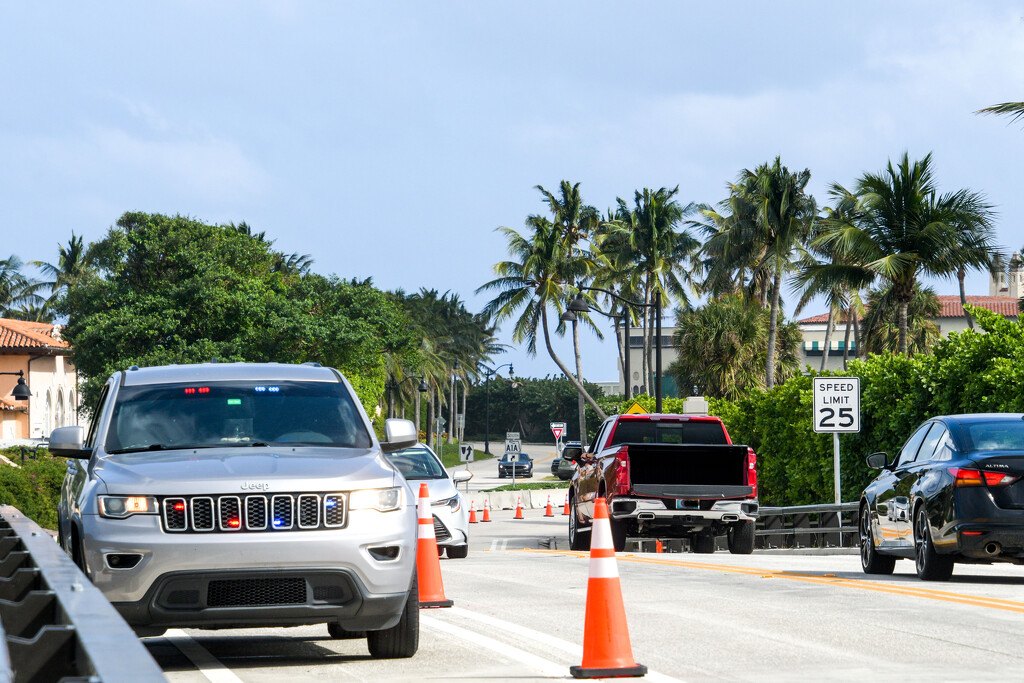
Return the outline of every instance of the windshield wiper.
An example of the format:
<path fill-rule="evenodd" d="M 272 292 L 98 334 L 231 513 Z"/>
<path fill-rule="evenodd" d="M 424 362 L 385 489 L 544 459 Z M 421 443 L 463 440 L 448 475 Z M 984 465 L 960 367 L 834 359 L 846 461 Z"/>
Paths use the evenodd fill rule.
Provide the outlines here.
<path fill-rule="evenodd" d="M 217 446 L 202 444 L 196 444 L 168 445 L 156 443 L 145 446 L 119 449 L 108 451 L 109 454 L 117 454 L 152 451 L 179 450 L 188 450 L 209 448 L 213 448 Z"/>

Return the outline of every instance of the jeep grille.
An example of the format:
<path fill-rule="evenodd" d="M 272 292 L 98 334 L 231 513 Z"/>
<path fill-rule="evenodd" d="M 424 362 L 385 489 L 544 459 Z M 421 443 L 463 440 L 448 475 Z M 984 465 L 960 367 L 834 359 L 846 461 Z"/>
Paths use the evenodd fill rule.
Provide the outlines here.
<path fill-rule="evenodd" d="M 343 527 L 346 522 L 346 495 L 341 493 L 253 495 L 244 496 L 232 495 L 177 497 L 166 497 L 161 500 L 162 519 L 165 531 L 194 533 L 213 532 L 248 532 L 322 529 Z"/>

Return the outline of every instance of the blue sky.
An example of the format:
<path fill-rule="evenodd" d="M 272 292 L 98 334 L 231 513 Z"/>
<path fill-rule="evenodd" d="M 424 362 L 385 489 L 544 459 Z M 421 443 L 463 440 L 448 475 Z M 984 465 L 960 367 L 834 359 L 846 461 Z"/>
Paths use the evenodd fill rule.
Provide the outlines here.
<path fill-rule="evenodd" d="M 474 311 L 486 302 L 474 292 L 506 253 L 497 225 L 520 229 L 527 214 L 544 210 L 534 186 L 579 181 L 586 200 L 603 210 L 639 187 L 679 186 L 682 201 L 718 202 L 737 173 L 779 156 L 788 167 L 812 172 L 811 190 L 823 203 L 829 182 L 849 184 L 863 171 L 877 171 L 906 149 L 915 158 L 932 151 L 940 188 L 981 190 L 998 209 L 998 238 L 1012 250 L 1024 247 L 1024 198 L 1019 187 L 1024 125 L 971 113 L 986 105 L 1024 98 L 1024 4 L 1010 2 L 708 3 L 514 2 L 188 2 L 2 3 L 0 12 L 0 255 L 52 261 L 72 232 L 97 240 L 128 209 L 187 215 L 211 222 L 245 222 L 272 237 L 281 251 L 312 254 L 318 272 L 365 278 L 386 289 L 457 291 Z M 584 373 L 594 381 L 616 380 L 614 343 L 584 334 Z M 514 361 L 518 375 L 557 374 L 551 359 L 514 350 L 497 362 Z M 978 273 L 969 280 L 970 293 L 987 293 L 987 279 Z M 939 282 L 939 293 L 954 293 L 954 283 Z M 562 339 L 557 350 L 568 359 L 571 345 Z"/>

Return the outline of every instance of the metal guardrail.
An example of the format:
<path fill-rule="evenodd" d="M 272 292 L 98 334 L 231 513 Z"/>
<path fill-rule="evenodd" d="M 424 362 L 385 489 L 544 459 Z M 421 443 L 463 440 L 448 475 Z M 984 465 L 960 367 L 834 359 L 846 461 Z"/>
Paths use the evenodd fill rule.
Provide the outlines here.
<path fill-rule="evenodd" d="M 50 535 L 12 506 L 0 505 L 0 634 L 6 643 L 6 648 L 0 647 L 0 683 L 44 683 L 52 681 L 130 681 L 134 683 L 167 681 L 160 668 L 135 634 L 101 593 L 79 570 Z"/>
<path fill-rule="evenodd" d="M 782 507 L 761 507 L 755 533 L 756 547 L 761 549 L 792 548 L 858 547 L 859 543 L 859 503 L 848 503 Z"/>

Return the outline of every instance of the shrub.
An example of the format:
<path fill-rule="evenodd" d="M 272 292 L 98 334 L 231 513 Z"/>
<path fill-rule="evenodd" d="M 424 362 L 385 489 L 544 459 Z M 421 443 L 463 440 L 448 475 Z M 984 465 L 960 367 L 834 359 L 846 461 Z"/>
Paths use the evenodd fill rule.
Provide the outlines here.
<path fill-rule="evenodd" d="M 43 528 L 57 529 L 57 507 L 61 486 L 66 469 L 65 460 L 52 458 L 46 451 L 40 451 L 38 457 L 26 460 L 23 466 L 19 467 L 0 465 L 0 504 L 12 505 Z M 17 449 L 10 449 L 4 452 L 8 458 L 15 462 L 20 462 L 21 454 Z"/>

